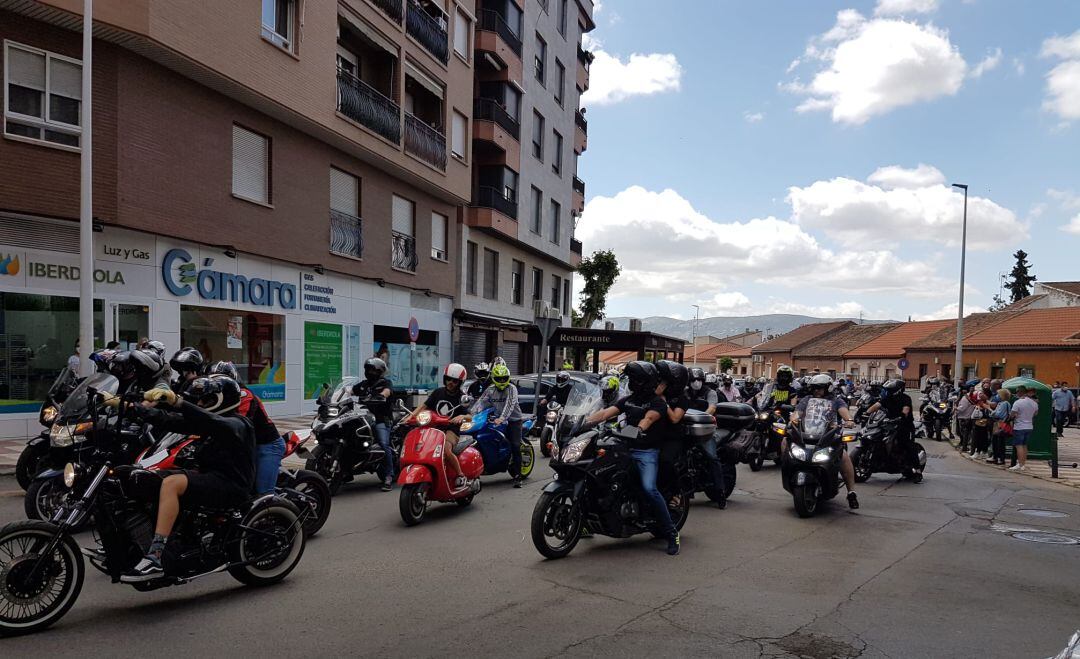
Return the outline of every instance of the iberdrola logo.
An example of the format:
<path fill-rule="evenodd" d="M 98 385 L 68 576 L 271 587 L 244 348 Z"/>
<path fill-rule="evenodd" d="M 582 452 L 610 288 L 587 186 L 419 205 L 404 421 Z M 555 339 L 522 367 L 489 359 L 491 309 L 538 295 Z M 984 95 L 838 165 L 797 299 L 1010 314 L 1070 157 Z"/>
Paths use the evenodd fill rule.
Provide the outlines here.
<path fill-rule="evenodd" d="M 17 275 L 20 270 L 20 262 L 17 254 L 13 257 L 9 254 L 0 258 L 0 275 Z"/>

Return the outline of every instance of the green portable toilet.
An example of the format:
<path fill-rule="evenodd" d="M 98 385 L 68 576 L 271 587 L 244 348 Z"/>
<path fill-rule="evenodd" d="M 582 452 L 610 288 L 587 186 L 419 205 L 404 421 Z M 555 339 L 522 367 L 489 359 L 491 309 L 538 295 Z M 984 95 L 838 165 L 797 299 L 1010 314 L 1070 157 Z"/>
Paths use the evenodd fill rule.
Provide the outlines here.
<path fill-rule="evenodd" d="M 1015 395 L 1017 388 L 1022 387 L 1036 390 L 1039 410 L 1034 420 L 1034 430 L 1028 445 L 1028 459 L 1051 459 L 1051 453 L 1053 408 L 1050 387 L 1034 379 L 1022 377 L 1015 377 L 1004 382 L 1003 386 Z"/>

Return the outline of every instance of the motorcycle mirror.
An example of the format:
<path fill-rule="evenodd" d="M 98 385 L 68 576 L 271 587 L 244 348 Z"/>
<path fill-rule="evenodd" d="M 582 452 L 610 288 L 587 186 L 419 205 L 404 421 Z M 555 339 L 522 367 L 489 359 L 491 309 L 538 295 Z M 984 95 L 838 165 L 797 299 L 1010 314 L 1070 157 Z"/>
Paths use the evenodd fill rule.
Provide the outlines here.
<path fill-rule="evenodd" d="M 461 399 L 461 405 L 464 406 L 470 405 L 474 400 L 471 396 L 467 395 L 463 395 Z"/>

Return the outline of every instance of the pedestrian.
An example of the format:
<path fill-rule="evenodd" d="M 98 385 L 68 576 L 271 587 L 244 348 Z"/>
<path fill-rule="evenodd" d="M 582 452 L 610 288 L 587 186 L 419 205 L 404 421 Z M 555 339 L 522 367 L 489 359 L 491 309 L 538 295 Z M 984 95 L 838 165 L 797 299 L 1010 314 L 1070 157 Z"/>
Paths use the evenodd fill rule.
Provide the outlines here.
<path fill-rule="evenodd" d="M 1017 461 L 1015 466 L 1010 467 L 1010 471 L 1026 472 L 1027 445 L 1034 428 L 1033 421 L 1038 412 L 1038 404 L 1035 399 L 1037 392 L 1033 389 L 1029 390 L 1024 387 L 1018 387 L 1016 393 L 1016 401 L 1013 405 L 1014 429 L 1012 443 Z"/>
<path fill-rule="evenodd" d="M 80 343 L 77 339 L 74 345 L 74 353 L 67 359 L 67 367 L 74 375 L 78 376 L 80 369 L 81 360 L 80 359 Z"/>
<path fill-rule="evenodd" d="M 1053 413 L 1057 436 L 1061 438 L 1065 426 L 1071 413 L 1075 412 L 1077 408 L 1077 400 L 1066 382 L 1059 382 L 1055 384 L 1052 394 L 1053 408 Z"/>
<path fill-rule="evenodd" d="M 1009 390 L 1003 388 L 998 391 L 999 401 L 994 410 L 992 416 L 994 422 L 992 438 L 992 456 L 986 459 L 986 462 L 1004 466 L 1005 462 L 1006 448 L 1007 443 L 1011 440 L 1014 432 L 1012 423 L 1011 394 Z"/>
<path fill-rule="evenodd" d="M 988 452 L 990 437 L 991 421 L 990 417 L 992 410 L 988 402 L 988 398 L 985 392 L 981 391 L 977 394 L 976 406 L 972 413 L 971 459 L 986 459 Z"/>
<path fill-rule="evenodd" d="M 956 414 L 959 438 L 959 448 L 961 452 L 966 451 L 970 445 L 972 421 L 972 413 L 976 407 L 975 402 L 972 397 L 972 392 L 965 387 L 961 391 L 960 397 L 957 403 Z"/>

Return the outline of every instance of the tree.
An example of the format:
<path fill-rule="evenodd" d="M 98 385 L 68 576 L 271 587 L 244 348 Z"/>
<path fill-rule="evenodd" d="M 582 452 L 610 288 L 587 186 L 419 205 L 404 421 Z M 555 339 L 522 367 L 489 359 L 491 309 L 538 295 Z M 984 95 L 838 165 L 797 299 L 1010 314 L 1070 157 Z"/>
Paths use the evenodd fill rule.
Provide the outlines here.
<path fill-rule="evenodd" d="M 720 368 L 721 372 L 727 372 L 731 370 L 734 365 L 734 361 L 729 357 L 722 357 L 720 361 Z"/>
<path fill-rule="evenodd" d="M 584 285 L 580 295 L 580 318 L 575 322 L 575 326 L 589 328 L 597 320 L 605 315 L 607 296 L 622 270 L 614 254 L 611 250 L 594 251 L 591 256 L 582 260 L 577 269 L 577 273 L 584 279 Z"/>
<path fill-rule="evenodd" d="M 1009 280 L 1005 283 L 1005 287 L 1011 292 L 1011 298 L 1010 302 L 1016 302 L 1030 295 L 1032 286 L 1036 280 L 1035 276 L 1030 274 L 1031 264 L 1026 261 L 1028 254 L 1021 249 L 1016 252 L 1013 256 L 1017 261 L 1010 273 Z"/>
<path fill-rule="evenodd" d="M 1000 293 L 993 296 L 993 301 L 992 305 L 988 309 L 988 311 L 993 312 L 1001 311 L 1002 310 L 1009 305 L 1009 302 L 1003 298 Z"/>

